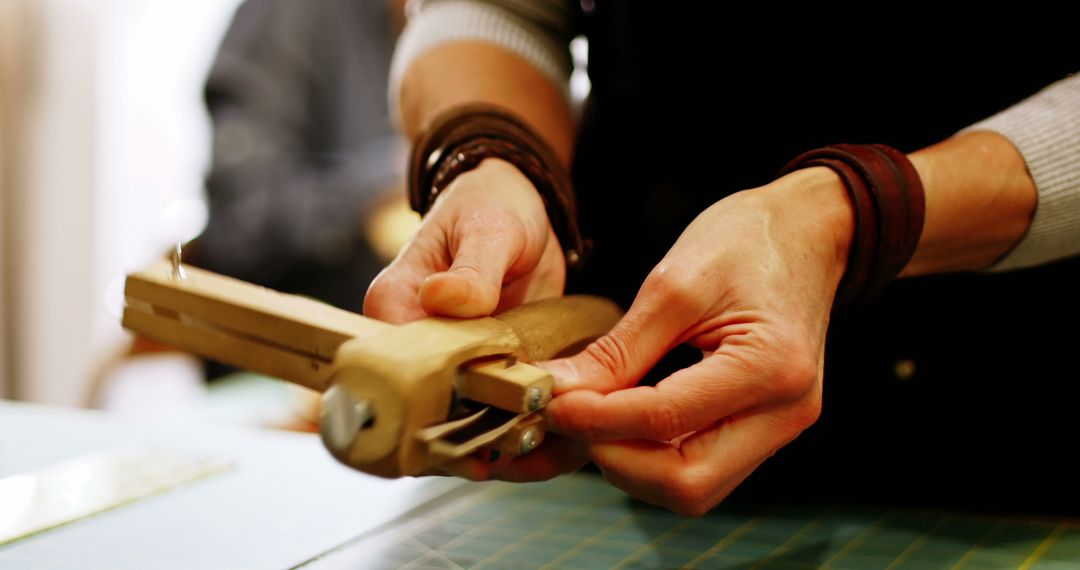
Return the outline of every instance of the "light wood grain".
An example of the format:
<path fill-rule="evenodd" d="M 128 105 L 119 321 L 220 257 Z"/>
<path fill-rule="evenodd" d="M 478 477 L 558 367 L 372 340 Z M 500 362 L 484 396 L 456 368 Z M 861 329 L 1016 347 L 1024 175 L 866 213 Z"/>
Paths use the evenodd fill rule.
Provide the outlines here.
<path fill-rule="evenodd" d="M 125 285 L 125 296 L 130 300 L 137 300 L 209 323 L 240 336 L 245 336 L 329 361 L 333 359 L 340 345 L 347 340 L 372 336 L 388 329 L 390 325 L 311 299 L 282 293 L 185 265 L 186 280 L 173 279 L 171 263 L 163 260 L 142 271 L 129 275 Z"/>
<path fill-rule="evenodd" d="M 456 379 L 454 385 L 458 397 L 492 405 L 505 410 L 522 413 L 536 410 L 550 402 L 553 383 L 552 375 L 542 368 L 517 361 L 516 359 L 499 358 L 491 362 L 471 364 Z"/>
<path fill-rule="evenodd" d="M 590 341 L 602 336 L 614 326 L 623 314 L 618 305 L 606 298 L 583 295 L 573 295 L 538 301 L 509 310 L 494 317 L 512 328 L 519 340 L 523 351 L 519 356 L 521 360 L 528 362 L 551 359 L 555 357 L 578 352 Z"/>
<path fill-rule="evenodd" d="M 419 474 L 481 448 L 495 446 L 507 453 L 520 453 L 523 430 L 533 430 L 537 443 L 543 435 L 539 415 L 531 412 L 549 401 L 553 379 L 546 371 L 524 361 L 548 358 L 573 351 L 606 332 L 621 316 L 614 303 L 595 297 L 566 297 L 529 304 L 491 318 L 463 319 L 428 318 L 395 327 L 315 301 L 282 293 L 186 266 L 186 279 L 176 279 L 170 262 L 164 261 L 129 276 L 126 286 L 125 327 L 182 349 L 319 390 L 334 386 L 372 413 L 352 441 L 329 451 L 344 463 L 372 474 L 388 477 Z M 512 419 L 457 445 L 444 438 L 477 420 L 448 422 L 455 396 L 519 414 Z"/>

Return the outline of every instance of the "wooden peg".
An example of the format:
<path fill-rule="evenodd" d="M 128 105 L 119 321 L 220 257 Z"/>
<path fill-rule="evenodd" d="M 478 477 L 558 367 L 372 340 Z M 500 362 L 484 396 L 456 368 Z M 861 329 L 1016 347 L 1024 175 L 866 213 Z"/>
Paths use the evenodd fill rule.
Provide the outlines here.
<path fill-rule="evenodd" d="M 535 411 L 546 405 L 550 401 L 553 384 L 553 379 L 547 371 L 539 367 L 523 363 L 512 357 L 510 358 L 498 358 L 490 362 L 476 363 L 464 369 L 454 383 L 455 390 L 459 398 L 469 399 L 488 404 L 505 410 L 523 413 Z"/>

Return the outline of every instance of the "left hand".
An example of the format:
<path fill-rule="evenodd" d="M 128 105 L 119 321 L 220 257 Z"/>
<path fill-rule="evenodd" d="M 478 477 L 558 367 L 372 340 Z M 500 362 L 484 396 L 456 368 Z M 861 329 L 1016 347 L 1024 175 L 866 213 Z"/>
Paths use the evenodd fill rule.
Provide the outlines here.
<path fill-rule="evenodd" d="M 825 168 L 794 172 L 766 186 L 735 194 L 718 202 L 698 216 L 644 282 L 632 307 L 614 329 L 575 357 L 544 364 L 557 376 L 556 397 L 547 408 L 553 430 L 580 441 L 576 447 L 564 439 L 508 464 L 497 463 L 473 475 L 516 480 L 544 479 L 576 467 L 587 458 L 595 462 L 610 482 L 638 498 L 689 516 L 700 516 L 722 500 L 761 463 L 817 420 L 821 408 L 824 341 L 835 292 L 845 269 L 853 222 L 852 208 L 838 178 Z M 703 350 L 703 361 L 666 377 L 654 387 L 634 386 L 667 351 L 685 342 Z"/>

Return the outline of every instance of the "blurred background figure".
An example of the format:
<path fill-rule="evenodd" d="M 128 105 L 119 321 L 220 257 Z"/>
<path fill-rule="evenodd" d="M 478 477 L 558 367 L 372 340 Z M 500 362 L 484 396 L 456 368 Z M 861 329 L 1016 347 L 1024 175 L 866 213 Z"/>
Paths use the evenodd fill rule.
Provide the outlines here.
<path fill-rule="evenodd" d="M 209 219 L 205 231 L 188 246 L 185 258 L 194 265 L 278 290 L 310 296 L 354 312 L 361 312 L 364 292 L 372 279 L 393 256 L 418 219 L 406 205 L 401 185 L 406 148 L 390 121 L 386 94 L 390 60 L 400 21 L 394 22 L 391 15 L 402 13 L 386 0 L 249 0 L 239 7 L 206 81 L 206 101 L 213 123 L 212 165 L 207 181 Z M 313 423 L 317 415 L 317 399 L 310 391 L 290 386 L 290 406 L 301 423 L 286 421 L 292 427 Z M 207 376 L 213 380 L 232 370 L 207 360 Z"/>
<path fill-rule="evenodd" d="M 402 195 L 398 184 L 404 163 L 403 144 L 395 133 L 387 111 L 387 80 L 394 36 L 387 0 L 249 0 L 239 8 L 209 75 L 205 99 L 213 121 L 213 156 L 207 184 L 210 223 L 189 250 L 190 261 L 208 269 L 284 291 L 309 295 L 359 313 L 367 286 L 384 263 L 364 228 L 384 197 Z"/>
<path fill-rule="evenodd" d="M 401 8 L 388 0 L 227 0 L 159 1 L 7 0 L 0 7 L 0 319 L 0 396 L 67 405 L 93 405 L 136 415 L 157 415 L 205 399 L 202 365 L 196 360 L 141 341 L 134 346 L 119 326 L 124 274 L 162 256 L 173 244 L 198 238 L 185 250 L 185 262 L 358 311 L 368 282 L 416 224 L 397 188 L 404 160 L 387 115 L 386 75 Z M 233 397 L 234 402 L 252 402 L 249 394 Z"/>

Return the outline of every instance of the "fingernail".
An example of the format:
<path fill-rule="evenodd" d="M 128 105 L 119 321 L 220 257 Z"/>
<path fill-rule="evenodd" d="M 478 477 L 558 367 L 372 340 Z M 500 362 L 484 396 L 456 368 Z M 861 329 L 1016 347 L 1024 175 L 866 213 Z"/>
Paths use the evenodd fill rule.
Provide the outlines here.
<path fill-rule="evenodd" d="M 578 371 L 572 361 L 565 359 L 537 363 L 538 365 L 551 373 L 554 379 L 554 388 L 556 392 L 565 391 L 571 389 L 578 384 L 580 379 Z"/>
<path fill-rule="evenodd" d="M 472 280 L 452 271 L 429 275 L 420 286 L 420 300 L 424 310 L 433 315 L 466 318 L 478 317 L 490 314 L 496 307 L 498 300 L 498 294 L 493 297 L 485 292 Z"/>

